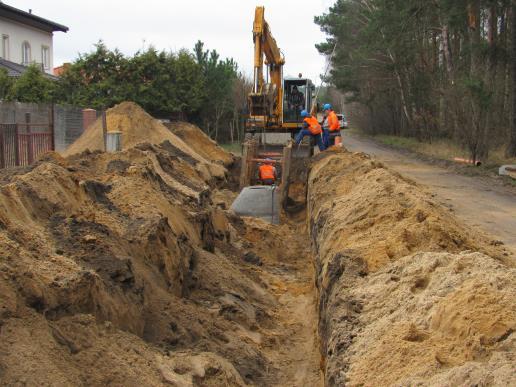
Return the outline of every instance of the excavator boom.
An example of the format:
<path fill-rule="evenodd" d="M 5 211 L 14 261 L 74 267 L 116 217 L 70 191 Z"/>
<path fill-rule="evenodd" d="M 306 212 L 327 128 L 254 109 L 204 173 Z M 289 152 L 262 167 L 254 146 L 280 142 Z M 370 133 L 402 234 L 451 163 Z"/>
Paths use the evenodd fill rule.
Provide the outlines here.
<path fill-rule="evenodd" d="M 272 124 L 281 125 L 282 109 L 281 101 L 283 97 L 282 77 L 283 67 L 285 60 L 274 38 L 271 33 L 270 28 L 264 17 L 264 6 L 257 6 L 255 12 L 255 17 L 253 25 L 254 55 L 254 82 L 253 91 L 249 96 L 250 116 L 263 116 L 268 124 Z M 264 77 L 264 64 L 268 66 L 270 79 L 270 83 L 266 83 Z"/>
<path fill-rule="evenodd" d="M 283 64 L 284 66 L 285 60 L 280 51 L 274 38 L 271 33 L 270 28 L 264 17 L 264 6 L 258 6 L 255 11 L 255 18 L 253 26 L 253 32 L 255 55 L 254 61 L 255 79 L 255 83 L 254 92 L 259 92 L 263 86 L 264 80 L 263 73 L 264 55 L 267 63 L 280 71 Z M 279 80 L 278 88 L 281 88 L 281 78 Z M 270 69 L 273 71 L 276 69 Z"/>

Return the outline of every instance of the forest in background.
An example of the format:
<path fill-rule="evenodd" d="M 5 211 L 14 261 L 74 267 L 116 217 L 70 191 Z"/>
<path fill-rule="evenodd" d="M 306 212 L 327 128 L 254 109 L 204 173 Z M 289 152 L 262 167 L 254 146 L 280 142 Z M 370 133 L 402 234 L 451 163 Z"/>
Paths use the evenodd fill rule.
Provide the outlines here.
<path fill-rule="evenodd" d="M 510 158 L 516 156 L 516 125 L 515 120 L 516 90 L 516 1 L 508 0 L 338 0 L 325 15 L 315 16 L 315 21 L 329 37 L 317 46 L 321 53 L 329 56 L 336 44 L 335 53 L 331 60 L 332 69 L 327 80 L 345 94 L 353 107 L 353 122 L 369 133 L 413 137 L 425 142 L 431 142 L 436 139 L 448 139 L 462 145 L 474 160 L 485 160 L 493 149 L 503 147 Z"/>

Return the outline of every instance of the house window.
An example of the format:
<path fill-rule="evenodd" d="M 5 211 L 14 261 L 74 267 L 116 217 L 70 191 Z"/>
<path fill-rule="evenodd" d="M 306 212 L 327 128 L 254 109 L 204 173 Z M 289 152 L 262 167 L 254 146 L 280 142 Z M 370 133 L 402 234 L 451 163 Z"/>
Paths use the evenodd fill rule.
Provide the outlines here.
<path fill-rule="evenodd" d="M 31 62 L 31 49 L 30 45 L 26 40 L 22 45 L 22 64 L 25 65 L 29 65 Z"/>
<path fill-rule="evenodd" d="M 50 54 L 49 47 L 47 46 L 42 46 L 41 51 L 42 60 L 41 62 L 43 66 L 44 69 L 47 70 L 50 68 Z"/>
<path fill-rule="evenodd" d="M 9 36 L 4 34 L 3 36 L 2 34 L 2 58 L 8 60 L 9 60 Z"/>

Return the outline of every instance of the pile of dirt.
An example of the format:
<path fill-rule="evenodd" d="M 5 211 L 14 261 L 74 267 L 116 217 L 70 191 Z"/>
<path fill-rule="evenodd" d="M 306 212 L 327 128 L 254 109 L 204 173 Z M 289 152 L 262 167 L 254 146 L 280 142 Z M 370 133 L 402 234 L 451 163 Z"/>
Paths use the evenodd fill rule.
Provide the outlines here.
<path fill-rule="evenodd" d="M 209 160 L 215 160 L 226 166 L 226 167 L 233 163 L 233 156 L 220 147 L 220 146 L 201 130 L 196 126 L 192 124 L 178 121 L 167 124 L 167 127 L 176 135 L 202 156 Z"/>
<path fill-rule="evenodd" d="M 328 385 L 417 385 L 421 383 L 432 385 L 462 385 L 509 384 L 515 372 L 516 341 L 512 333 L 516 328 L 516 271 L 509 253 L 485 236 L 475 233 L 459 223 L 449 211 L 439 206 L 415 184 L 363 155 L 335 149 L 319 156 L 310 171 L 308 203 L 309 225 L 316 262 L 320 314 L 319 329 L 325 361 L 325 377 Z"/>
<path fill-rule="evenodd" d="M 495 260 L 483 254 L 463 252 L 458 254 L 442 253 L 421 253 L 406 257 L 372 275 L 366 280 L 357 281 L 355 288 L 349 291 L 349 298 L 362 303 L 363 307 L 359 320 L 367 323 L 350 349 L 350 366 L 348 378 L 355 383 L 413 385 L 510 385 L 514 380 L 516 369 L 514 358 L 516 351 L 516 339 L 512 333 L 516 327 L 516 269 L 505 267 Z"/>
<path fill-rule="evenodd" d="M 263 222 L 239 218 L 225 210 L 235 193 L 226 189 L 218 190 L 198 166 L 203 163 L 179 147 L 182 143 L 166 141 L 158 145 L 142 143 L 120 152 L 87 151 L 65 158 L 50 153 L 31 166 L 0 176 L 0 363 L 0 379 L 4 385 L 147 385 L 210 386 L 285 385 L 293 381 L 298 385 L 317 385 L 320 379 L 319 354 L 316 344 L 316 327 L 313 273 L 304 231 L 297 225 L 283 225 L 277 228 Z M 117 117 L 118 107 L 108 117 Z"/>
<path fill-rule="evenodd" d="M 228 385 L 263 384 L 265 380 L 273 380 L 278 371 L 256 341 L 260 337 L 268 341 L 268 330 L 275 326 L 268 311 L 274 311 L 278 300 L 256 273 L 256 266 L 242 259 L 254 245 L 237 232 L 226 212 L 212 204 L 210 193 L 212 189 L 197 167 L 199 160 L 178 153 L 180 143 L 165 142 L 161 145 L 141 144 L 118 153 L 86 152 L 65 159 L 51 155 L 27 169 L 3 177 L 0 189 L 0 349 L 0 380 L 6 385 L 156 385 L 169 383 L 177 385 Z"/>
<path fill-rule="evenodd" d="M 212 144 L 210 148 L 217 148 L 216 157 L 212 157 L 212 152 L 207 152 L 208 147 L 205 142 L 199 144 L 190 142 L 188 144 L 147 113 L 139 106 L 132 102 L 124 102 L 106 111 L 107 132 L 122 132 L 122 149 L 126 150 L 141 143 L 160 144 L 166 140 L 177 149 L 177 153 L 190 157 L 208 169 L 210 174 L 217 177 L 223 177 L 226 169 L 221 165 L 224 161 L 229 165 L 232 158 L 230 154 Z M 87 151 L 104 150 L 103 129 L 102 118 L 98 118 L 96 122 L 85 131 L 63 154 L 67 156 Z M 193 125 L 188 125 L 188 129 L 192 137 L 198 138 L 203 135 L 201 130 Z"/>

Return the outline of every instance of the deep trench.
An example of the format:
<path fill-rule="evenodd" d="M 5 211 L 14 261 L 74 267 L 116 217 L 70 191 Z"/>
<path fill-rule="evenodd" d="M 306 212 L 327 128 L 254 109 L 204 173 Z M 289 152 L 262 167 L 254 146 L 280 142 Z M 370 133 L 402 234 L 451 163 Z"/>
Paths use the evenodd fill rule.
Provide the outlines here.
<path fill-rule="evenodd" d="M 369 385 L 369 379 L 378 381 L 387 377 L 402 379 L 394 372 L 403 367 L 407 378 L 422 381 L 429 378 L 437 360 L 440 368 L 444 364 L 441 356 L 426 361 L 423 355 L 410 353 L 406 348 L 433 350 L 432 343 L 424 343 L 431 334 L 422 328 L 416 329 L 413 322 L 401 337 L 389 340 L 385 339 L 391 332 L 391 324 L 385 324 L 385 332 L 375 342 L 367 329 L 380 318 L 370 318 L 375 300 L 391 299 L 398 303 L 383 310 L 379 307 L 380 317 L 389 316 L 407 304 L 424 305 L 432 293 L 419 296 L 431 284 L 430 275 L 446 277 L 449 282 L 461 276 L 460 270 L 445 268 L 435 274 L 434 269 L 444 264 L 436 251 L 444 251 L 450 262 L 464 260 L 462 255 L 451 255 L 457 248 L 464 249 L 464 241 L 452 237 L 447 245 L 442 242 L 451 235 L 467 235 L 458 224 L 444 222 L 441 210 L 419 192 L 413 184 L 364 156 L 353 157 L 348 167 L 348 173 L 338 174 L 343 168 L 343 158 L 330 158 L 327 164 L 321 164 L 333 173 L 318 175 L 320 164 L 315 164 L 329 154 L 319 154 L 308 160 L 297 160 L 292 166 L 289 192 L 282 219 L 283 223 L 290 226 L 291 234 L 283 236 L 285 245 L 297 243 L 305 248 L 293 265 L 277 275 L 284 280 L 294 279 L 286 291 L 287 297 L 296 294 L 296 282 L 305 284 L 304 298 L 291 298 L 285 305 L 283 319 L 298 319 L 306 324 L 299 324 L 290 332 L 283 332 L 301 340 L 290 340 L 292 348 L 284 353 L 278 351 L 279 377 L 269 385 L 316 386 L 344 386 L 358 379 L 357 385 Z M 373 260 L 367 261 L 377 252 L 367 252 L 365 247 L 378 245 L 370 235 L 384 237 L 384 233 L 370 231 L 372 224 L 370 217 L 394 232 L 395 241 L 405 248 L 398 253 L 400 262 L 387 267 L 377 273 L 371 272 L 369 266 Z M 373 204 L 364 199 L 369 211 L 365 217 L 357 203 L 371 187 L 358 185 L 353 192 L 341 199 L 346 190 L 336 184 L 338 179 L 348 185 L 357 184 L 354 174 L 368 175 L 369 181 L 379 182 Z M 419 236 L 417 248 L 426 256 L 410 255 L 411 239 L 404 239 L 408 228 Z M 384 212 L 375 214 L 376 199 L 381 202 L 385 206 L 412 211 L 397 211 L 396 217 L 385 217 Z M 361 245 L 337 238 L 345 231 L 350 235 L 366 236 L 367 245 L 361 249 Z M 420 377 L 409 364 L 417 360 L 429 369 L 429 374 Z M 383 362 L 376 361 L 372 355 L 382 345 L 388 349 Z M 355 220 L 338 209 L 339 203 L 359 210 L 353 213 Z M 471 247 L 483 251 L 485 242 L 472 235 Z M 420 307 L 401 311 L 397 323 L 407 324 L 405 314 L 413 310 L 429 310 Z M 386 373 L 386 362 L 395 356 L 397 349 L 402 356 Z M 500 342 L 506 341 L 514 330 L 508 326 L 507 330 L 499 336 Z M 407 271 L 402 278 L 401 269 L 414 264 L 414 273 Z M 401 188 L 397 197 L 391 192 L 394 184 Z M 353 221 L 356 226 L 342 229 L 340 225 Z M 503 261 L 498 252 L 490 248 L 489 253 Z M 395 228 L 403 220 L 411 227 Z M 437 213 L 435 219 L 423 215 L 423 210 L 428 214 Z M 429 218 L 429 228 L 419 227 Z M 438 245 L 426 246 L 434 237 Z M 420 271 L 429 270 L 428 276 L 421 276 Z M 432 284 L 438 290 L 438 280 Z M 372 297 L 375 291 L 381 297 Z M 361 365 L 363 358 L 370 360 Z M 295 314 L 304 308 L 305 313 Z M 314 169 L 309 179 L 312 164 Z M 422 203 L 428 204 L 422 210 Z M 362 351 L 359 357 L 357 348 Z"/>
<path fill-rule="evenodd" d="M 281 220 L 300 232 L 297 237 L 302 239 L 306 249 L 306 254 L 303 258 L 304 264 L 309 266 L 311 307 L 314 314 L 305 314 L 302 318 L 312 318 L 311 324 L 313 324 L 312 337 L 313 349 L 317 350 L 318 366 L 318 382 L 297 379 L 294 383 L 287 372 L 281 379 L 279 385 L 306 386 L 342 386 L 348 383 L 346 374 L 349 370 L 349 357 L 344 355 L 353 342 L 360 326 L 359 317 L 362 311 L 362 302 L 353 298 L 351 291 L 360 279 L 367 275 L 367 267 L 363 259 L 351 250 L 345 250 L 334 255 L 324 269 L 319 258 L 319 244 L 316 236 L 321 235 L 325 220 L 324 213 L 316 222 L 311 215 L 309 178 L 312 165 L 328 155 L 320 153 L 311 158 L 293 158 L 291 167 L 287 199 L 283 204 Z M 303 275 L 304 268 L 298 268 L 297 275 Z M 303 367 L 303 361 L 297 365 Z M 344 276 L 347 281 L 340 281 Z M 333 335 L 336 330 L 339 335 Z M 287 240 L 297 236 L 290 236 Z"/>
<path fill-rule="evenodd" d="M 280 386 L 324 386 L 324 358 L 321 346 L 320 328 L 324 328 L 324 322 L 321 321 L 319 313 L 322 305 L 318 290 L 316 257 L 308 225 L 309 215 L 307 211 L 308 179 L 310 164 L 310 159 L 301 158 L 292 160 L 287 199 L 282 205 L 280 225 L 288 225 L 291 235 L 284 235 L 283 243 L 287 246 L 299 248 L 299 258 L 290 265 L 282 265 L 281 270 L 274 272 L 285 285 L 285 291 L 279 298 L 280 303 L 284 309 L 284 313 L 279 319 L 288 326 L 290 321 L 294 321 L 293 329 L 287 333 L 291 337 L 287 343 L 287 349 L 278 351 L 277 360 L 280 370 L 277 380 L 272 384 Z"/>

